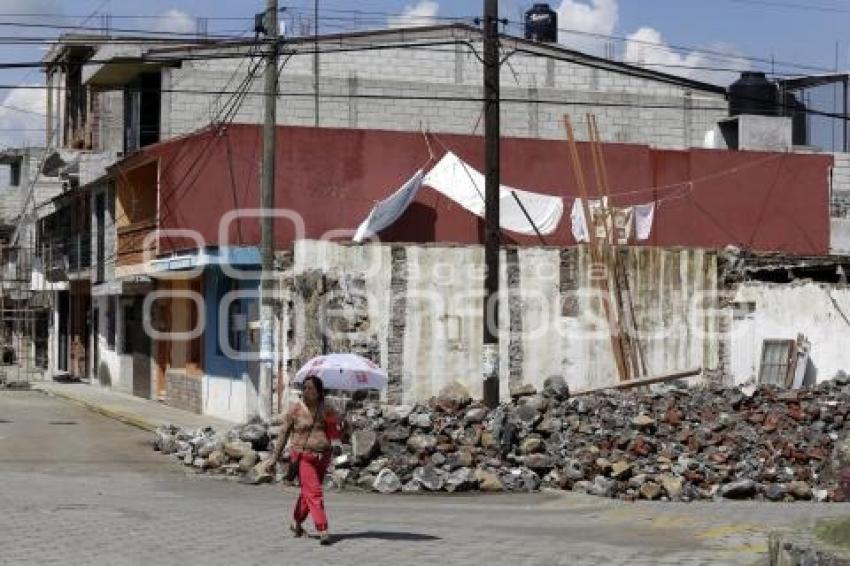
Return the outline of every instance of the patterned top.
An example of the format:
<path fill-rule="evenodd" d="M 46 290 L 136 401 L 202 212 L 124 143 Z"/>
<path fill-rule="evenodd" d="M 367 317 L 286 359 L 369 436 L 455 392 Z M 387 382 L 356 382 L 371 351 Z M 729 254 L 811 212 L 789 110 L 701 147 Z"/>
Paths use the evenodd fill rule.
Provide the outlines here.
<path fill-rule="evenodd" d="M 337 414 L 332 408 L 324 405 L 319 408 L 315 426 L 313 412 L 309 410 L 303 402 L 299 402 L 284 414 L 281 433 L 291 432 L 290 443 L 291 449 L 301 452 L 311 452 L 321 454 L 329 452 L 333 441 L 341 439 L 342 433 L 341 428 Z"/>

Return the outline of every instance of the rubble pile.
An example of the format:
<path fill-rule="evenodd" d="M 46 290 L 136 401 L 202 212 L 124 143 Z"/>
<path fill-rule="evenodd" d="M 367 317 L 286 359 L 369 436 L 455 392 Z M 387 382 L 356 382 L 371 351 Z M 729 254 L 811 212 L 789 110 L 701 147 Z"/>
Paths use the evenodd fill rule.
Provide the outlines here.
<path fill-rule="evenodd" d="M 363 405 L 345 413 L 351 439 L 329 473 L 328 482 L 337 487 L 354 487 L 386 493 L 428 491 L 532 491 L 546 486 L 613 498 L 682 501 L 718 498 L 782 501 L 842 501 L 850 499 L 850 378 L 842 374 L 834 380 L 804 390 L 672 388 L 654 392 L 610 392 L 571 397 L 562 377 L 549 378 L 540 394 L 528 386 L 514 392 L 514 400 L 491 411 L 473 402 L 463 387 L 452 385 L 426 405 L 402 406 Z M 157 432 L 155 449 L 181 457 L 184 463 L 211 473 L 244 476 L 243 482 L 258 483 L 283 479 L 286 463 L 278 464 L 275 477 L 260 472 L 256 462 L 265 457 L 280 428 L 254 422 L 217 435 L 213 430 L 181 431 L 168 426 Z"/>

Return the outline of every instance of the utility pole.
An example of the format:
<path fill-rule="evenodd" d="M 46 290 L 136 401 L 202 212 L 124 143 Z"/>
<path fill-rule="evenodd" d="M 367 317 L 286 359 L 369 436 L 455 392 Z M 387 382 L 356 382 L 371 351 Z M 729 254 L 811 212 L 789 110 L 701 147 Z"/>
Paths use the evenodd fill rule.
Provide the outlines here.
<path fill-rule="evenodd" d="M 278 0 L 266 0 L 265 29 L 268 46 L 266 58 L 264 94 L 265 106 L 263 134 L 263 154 L 261 184 L 261 248 L 262 270 L 260 296 L 261 333 L 258 396 L 258 416 L 265 420 L 272 419 L 272 376 L 274 369 L 273 359 L 274 341 L 274 295 L 275 287 L 273 278 L 274 262 L 274 220 L 273 215 L 275 204 L 274 198 L 276 165 L 276 120 L 278 49 Z"/>
<path fill-rule="evenodd" d="M 484 0 L 483 34 L 484 38 L 485 168 L 485 289 L 483 309 L 484 317 L 482 359 L 484 404 L 495 408 L 499 403 L 499 340 L 498 336 L 500 223 L 500 74 L 498 19 L 498 0 Z"/>
<path fill-rule="evenodd" d="M 320 125 L 320 65 L 319 42 L 319 0 L 314 0 L 314 86 L 315 108 L 315 126 L 317 129 Z"/>

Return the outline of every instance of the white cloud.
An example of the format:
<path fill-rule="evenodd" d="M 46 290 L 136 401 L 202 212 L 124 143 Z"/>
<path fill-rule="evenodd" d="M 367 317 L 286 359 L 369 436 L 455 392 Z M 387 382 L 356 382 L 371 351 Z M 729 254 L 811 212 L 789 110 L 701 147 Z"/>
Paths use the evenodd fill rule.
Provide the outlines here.
<path fill-rule="evenodd" d="M 606 55 L 606 44 L 620 46 L 624 61 L 656 70 L 707 82 L 724 85 L 731 83 L 739 74 L 734 71 L 712 71 L 703 67 L 745 69 L 749 66 L 746 61 L 738 56 L 734 49 L 727 45 L 715 45 L 710 49 L 726 56 L 722 57 L 697 51 L 685 51 L 672 49 L 658 30 L 648 26 L 643 26 L 627 36 L 624 46 L 614 38 L 598 37 L 591 35 L 608 36 L 616 35 L 619 24 L 619 9 L 618 0 L 563 0 L 557 9 L 559 28 L 582 33 L 559 32 L 559 42 L 565 46 L 598 56 Z"/>
<path fill-rule="evenodd" d="M 569 30 L 583 33 L 571 33 L 564 31 L 559 32 L 559 42 L 568 47 L 593 54 L 602 54 L 607 39 L 584 34 L 612 35 L 616 28 L 619 20 L 619 9 L 617 0 L 563 0 L 561 4 L 556 10 L 558 14 L 558 26 L 563 30 Z"/>
<path fill-rule="evenodd" d="M 736 55 L 733 49 L 727 46 L 719 45 L 711 50 L 728 56 L 721 57 L 698 51 L 688 51 L 674 50 L 665 42 L 660 32 L 650 27 L 642 27 L 628 36 L 625 48 L 624 61 L 656 70 L 716 84 L 729 85 L 740 74 L 736 71 L 714 71 L 710 68 L 745 69 L 749 66 L 746 61 Z"/>
<path fill-rule="evenodd" d="M 46 110 L 46 90 L 41 88 L 29 89 L 13 89 L 4 99 L 0 108 L 0 145 L 5 146 L 19 147 L 26 146 L 44 146 L 46 141 L 44 129 L 46 122 L 45 114 Z"/>
<path fill-rule="evenodd" d="M 401 16 L 388 16 L 388 26 L 392 28 L 399 28 L 434 25 L 438 22 L 436 17 L 439 11 L 440 6 L 436 1 L 430 0 L 420 0 L 419 2 L 405 6 Z"/>
<path fill-rule="evenodd" d="M 161 16 L 155 20 L 153 27 L 154 31 L 188 34 L 196 33 L 197 28 L 195 19 L 187 13 L 176 8 L 172 8 L 167 11 Z"/>

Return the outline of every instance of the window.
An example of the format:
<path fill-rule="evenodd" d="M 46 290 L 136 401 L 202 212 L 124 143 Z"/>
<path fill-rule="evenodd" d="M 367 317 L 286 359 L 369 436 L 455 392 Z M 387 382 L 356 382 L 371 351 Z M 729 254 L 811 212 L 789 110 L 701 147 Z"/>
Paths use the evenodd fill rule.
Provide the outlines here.
<path fill-rule="evenodd" d="M 107 345 L 110 350 L 114 350 L 116 343 L 116 312 L 115 303 L 118 297 L 107 296 L 106 323 L 106 333 Z"/>
<path fill-rule="evenodd" d="M 793 369 L 791 363 L 795 360 L 796 356 L 795 342 L 792 340 L 765 340 L 763 344 L 761 367 L 759 375 L 759 384 L 764 385 L 774 385 L 782 387 L 790 387 L 789 377 L 793 379 Z"/>
<path fill-rule="evenodd" d="M 227 304 L 226 318 L 219 321 L 220 327 L 224 329 L 216 335 L 216 349 L 217 355 L 222 356 L 226 355 L 221 339 L 221 334 L 225 336 L 229 349 L 238 352 L 242 351 L 246 346 L 245 334 L 247 329 L 247 315 L 244 311 L 242 299 L 235 299 Z M 228 294 L 239 289 L 237 282 L 229 277 L 220 280 L 218 300 L 216 307 L 220 309 L 224 303 Z"/>
<path fill-rule="evenodd" d="M 96 196 L 95 208 L 96 222 L 96 283 L 104 282 L 105 276 L 105 195 L 101 193 Z"/>
<path fill-rule="evenodd" d="M 136 80 L 129 84 L 124 92 L 124 104 L 125 118 L 124 122 L 125 138 L 125 153 L 130 153 L 148 145 L 158 142 L 160 137 L 161 87 L 161 73 L 148 73 L 142 75 Z"/>
<path fill-rule="evenodd" d="M 20 186 L 21 182 L 21 161 L 19 160 L 14 162 L 10 166 L 10 186 L 16 187 Z"/>

